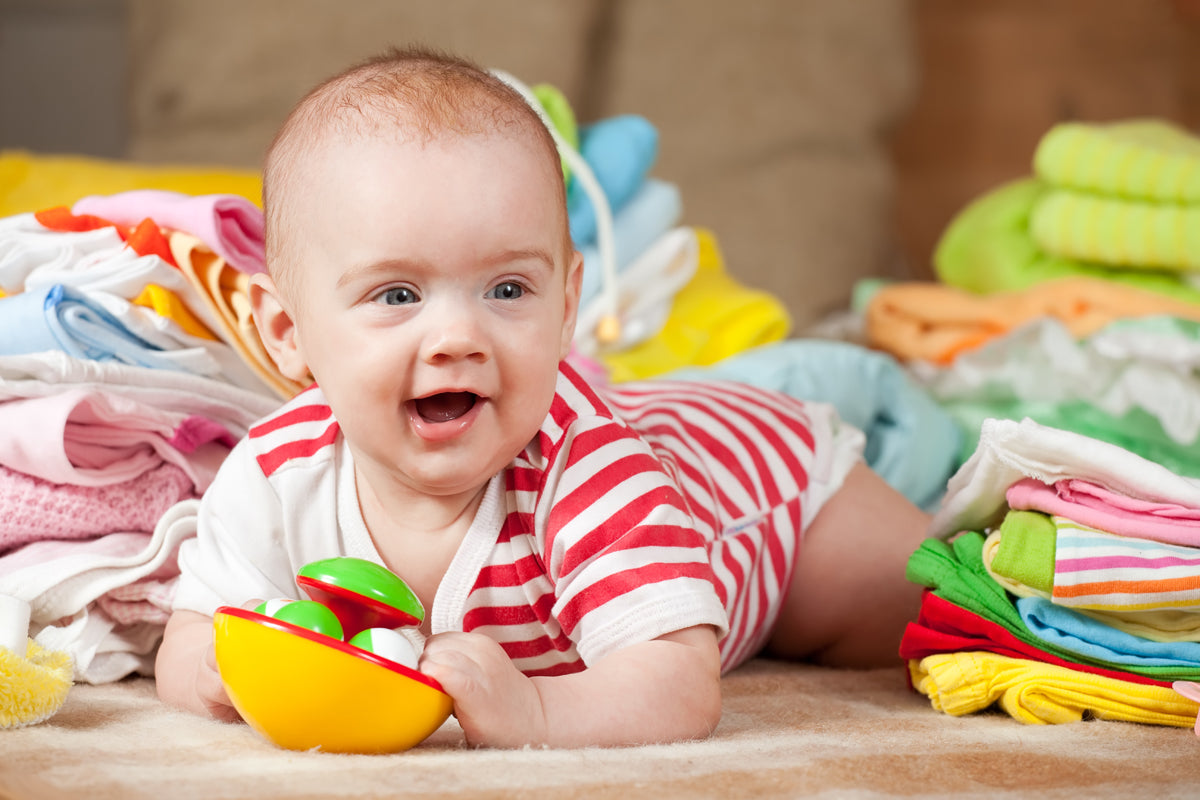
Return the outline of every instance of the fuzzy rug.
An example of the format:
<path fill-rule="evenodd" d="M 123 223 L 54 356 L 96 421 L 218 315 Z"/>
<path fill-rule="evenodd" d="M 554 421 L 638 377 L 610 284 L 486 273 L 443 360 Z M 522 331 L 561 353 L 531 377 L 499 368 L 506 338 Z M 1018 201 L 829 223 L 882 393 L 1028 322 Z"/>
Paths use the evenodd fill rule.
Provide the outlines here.
<path fill-rule="evenodd" d="M 829 670 L 757 659 L 725 678 L 725 711 L 718 730 L 708 740 L 668 745 L 608 749 L 499 751 L 467 749 L 453 718 L 418 748 L 390 756 L 366 756 L 284 751 L 270 744 L 242 724 L 221 724 L 168 709 L 156 699 L 152 680 L 136 679 L 108 685 L 73 687 L 63 708 L 47 722 L 0 732 L 0 797 L 18 800 L 177 798 L 573 798 L 689 798 L 894 797 L 1183 798 L 1200 796 L 1200 741 L 1191 730 L 1095 720 L 1058 726 L 1026 726 L 992 710 L 958 719 L 934 710 L 924 697 L 909 690 L 902 668 L 861 672 Z"/>

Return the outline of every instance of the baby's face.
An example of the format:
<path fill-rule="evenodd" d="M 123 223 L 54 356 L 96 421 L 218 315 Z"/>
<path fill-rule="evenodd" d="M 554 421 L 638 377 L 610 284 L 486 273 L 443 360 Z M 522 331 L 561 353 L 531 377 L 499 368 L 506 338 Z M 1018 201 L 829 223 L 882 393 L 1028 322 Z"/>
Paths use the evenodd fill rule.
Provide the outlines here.
<path fill-rule="evenodd" d="M 577 308 L 581 257 L 564 247 L 565 211 L 552 183 L 562 176 L 524 139 L 495 135 L 486 137 L 447 137 L 425 144 L 369 141 L 335 148 L 305 188 L 308 198 L 298 205 L 292 231 L 300 235 L 293 312 L 300 352 L 328 399 L 355 455 L 360 473 L 371 481 L 390 481 L 395 489 L 445 496 L 477 490 L 528 444 L 543 422 L 554 396 L 558 364 L 569 348 Z"/>

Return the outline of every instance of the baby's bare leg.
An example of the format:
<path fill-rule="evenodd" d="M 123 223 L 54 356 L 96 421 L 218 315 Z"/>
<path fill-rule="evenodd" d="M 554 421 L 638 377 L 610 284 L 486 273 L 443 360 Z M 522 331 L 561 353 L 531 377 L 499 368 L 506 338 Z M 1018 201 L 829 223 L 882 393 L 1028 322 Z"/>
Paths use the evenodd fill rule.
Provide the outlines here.
<path fill-rule="evenodd" d="M 848 474 L 841 489 L 822 508 L 801 541 L 788 594 L 765 655 L 844 667 L 872 667 L 899 663 L 898 646 L 905 624 L 916 617 L 922 588 L 905 580 L 906 560 L 925 537 L 930 518 L 864 464 L 860 463 Z"/>

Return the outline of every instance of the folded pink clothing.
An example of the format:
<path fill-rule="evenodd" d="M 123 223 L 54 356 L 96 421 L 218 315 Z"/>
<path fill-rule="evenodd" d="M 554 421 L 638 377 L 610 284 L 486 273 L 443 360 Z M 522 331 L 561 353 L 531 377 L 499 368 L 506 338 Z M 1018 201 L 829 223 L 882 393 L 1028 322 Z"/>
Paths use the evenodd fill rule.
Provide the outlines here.
<path fill-rule="evenodd" d="M 160 227 L 192 234 L 241 272 L 252 274 L 265 271 L 264 229 L 262 212 L 255 204 L 240 195 L 218 194 L 194 196 L 166 190 L 142 189 L 104 196 L 95 195 L 82 198 L 73 205 L 72 212 L 77 215 L 90 214 L 121 225 L 136 225 L 148 217 Z"/>
<path fill-rule="evenodd" d="M 53 483 L 0 465 L 0 555 L 36 541 L 89 539 L 116 532 L 152 532 L 162 515 L 178 501 L 197 496 L 193 482 L 180 467 L 174 464 L 164 463 L 130 480 L 106 486 L 83 486 Z"/>
<path fill-rule="evenodd" d="M 6 432 L 0 439 L 0 465 L 54 483 L 87 486 L 103 486 L 121 483 L 138 477 L 166 462 L 182 468 L 200 494 L 208 487 L 220 465 L 237 440 L 224 426 L 206 417 L 172 411 L 142 403 L 133 398 L 99 390 L 67 389 L 56 394 L 0 402 L 0 429 Z"/>
<path fill-rule="evenodd" d="M 1142 499 L 1110 490 L 1093 482 L 1080 479 L 1061 479 L 1051 485 L 1032 478 L 1025 478 L 1012 484 L 1006 491 L 1006 500 L 1010 508 L 1018 510 L 1031 510 L 1064 517 L 1072 521 L 1116 535 L 1134 537 L 1172 544 L 1200 547 L 1200 509 L 1177 504 Z"/>

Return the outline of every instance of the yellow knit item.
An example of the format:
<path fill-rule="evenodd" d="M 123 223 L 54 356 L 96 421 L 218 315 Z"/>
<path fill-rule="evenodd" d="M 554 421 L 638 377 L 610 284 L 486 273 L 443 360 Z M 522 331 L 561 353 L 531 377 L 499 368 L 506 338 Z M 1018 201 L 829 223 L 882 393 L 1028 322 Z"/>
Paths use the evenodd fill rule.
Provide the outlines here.
<path fill-rule="evenodd" d="M 1106 124 L 1084 123 L 1065 123 L 1054 126 L 1040 140 L 1034 156 L 1034 172 L 1051 185 L 1114 197 L 1184 204 L 1200 202 L 1200 139 L 1167 121 L 1155 119 L 1136 119 Z"/>
<path fill-rule="evenodd" d="M 1081 721 L 1085 717 L 1191 728 L 1195 723 L 1200 706 L 1168 687 L 1131 682 L 1036 661 L 1020 659 L 979 651 L 933 654 L 920 660 L 910 659 L 908 665 L 912 686 L 929 698 L 934 708 L 954 716 L 962 716 L 997 704 L 1014 719 L 1027 724 L 1055 724 Z"/>
<path fill-rule="evenodd" d="M 0 728 L 14 728 L 42 722 L 57 712 L 64 702 L 72 684 L 73 664 L 69 654 L 45 649 L 29 638 L 26 657 L 22 658 L 4 648 L 0 648 Z"/>
<path fill-rule="evenodd" d="M 1061 257 L 1122 267 L 1187 271 L 1200 271 L 1200 204 L 1182 205 L 1134 200 L 1052 188 L 1034 207 L 1030 222 L 1031 235 L 1041 249 Z"/>

